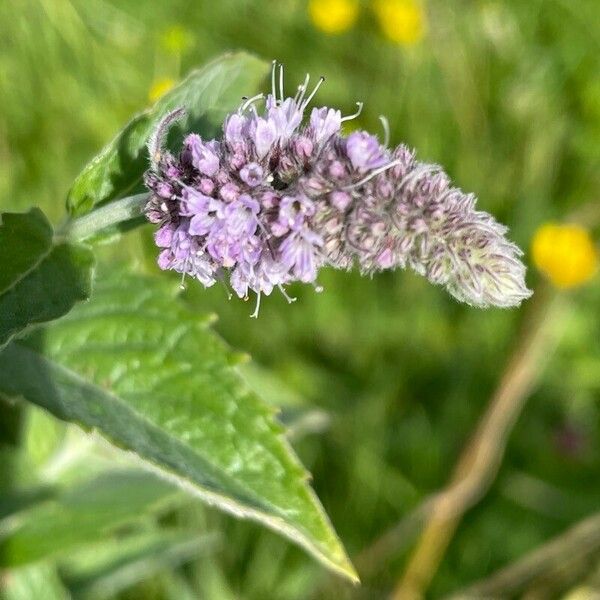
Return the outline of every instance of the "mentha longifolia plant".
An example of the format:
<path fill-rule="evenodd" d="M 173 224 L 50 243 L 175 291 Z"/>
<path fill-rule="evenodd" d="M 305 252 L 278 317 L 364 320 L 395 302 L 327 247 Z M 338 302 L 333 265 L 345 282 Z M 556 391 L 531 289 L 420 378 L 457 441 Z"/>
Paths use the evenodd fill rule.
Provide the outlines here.
<path fill-rule="evenodd" d="M 220 280 L 240 298 L 256 297 L 256 316 L 261 296 L 280 290 L 289 301 L 288 285 L 299 281 L 317 287 L 320 268 L 357 269 L 368 276 L 387 269 L 409 267 L 447 289 L 454 297 L 476 306 L 514 307 L 528 296 L 520 250 L 505 238 L 506 229 L 475 206 L 475 198 L 455 188 L 440 167 L 419 162 L 403 144 L 393 149 L 365 131 L 342 134 L 343 123 L 353 118 L 328 107 L 308 108 L 323 80 L 310 91 L 308 76 L 291 99 L 284 96 L 283 68 L 273 65 L 271 94 L 244 99 L 237 110 L 225 118 L 221 140 L 208 139 L 188 132 L 176 154 L 165 145 L 170 127 L 188 111 L 186 122 L 213 127 L 214 109 L 226 114 L 246 90 L 255 90 L 268 66 L 257 58 L 242 52 L 224 54 L 191 74 L 153 106 L 138 115 L 88 163 L 75 180 L 67 198 L 69 216 L 57 230 L 37 207 L 26 213 L 0 212 L 0 396 L 25 400 L 60 419 L 102 434 L 107 440 L 137 456 L 146 467 L 199 498 L 237 516 L 255 519 L 305 548 L 329 568 L 355 582 L 359 579 L 323 508 L 309 486 L 307 473 L 293 452 L 271 407 L 249 387 L 235 365 L 235 355 L 197 312 L 174 300 L 172 285 L 141 274 L 126 264 L 101 265 L 94 276 L 94 242 L 116 239 L 115 233 L 138 224 L 141 211 L 154 224 L 159 266 L 210 287 Z M 145 143 L 151 155 L 143 192 L 123 197 L 124 191 L 136 189 L 145 168 Z M 39 325 L 46 325 L 43 335 L 25 342 L 20 338 Z M 23 545 L 2 539 L 6 556 Z M 31 560 L 42 560 L 36 548 Z"/>
<path fill-rule="evenodd" d="M 308 74 L 294 97 L 284 97 L 283 68 L 273 63 L 271 93 L 244 100 L 239 109 L 224 120 L 222 140 L 205 140 L 195 133 L 188 133 L 177 157 L 164 148 L 169 127 L 185 114 L 182 108 L 169 113 L 158 125 L 149 143 L 151 165 L 144 178 L 151 195 L 144 211 L 148 220 L 158 225 L 154 240 L 159 248 L 158 265 L 197 279 L 206 287 L 225 280 L 239 297 L 246 299 L 251 291 L 257 295 L 255 317 L 262 297 L 277 288 L 292 302 L 284 287 L 296 281 L 317 285 L 318 270 L 325 265 L 346 270 L 357 266 L 364 275 L 388 269 L 409 267 L 435 284 L 444 285 L 456 299 L 478 307 L 513 307 L 532 294 L 525 285 L 521 250 L 504 236 L 508 230 L 487 213 L 476 210 L 476 198 L 457 189 L 439 166 L 417 161 L 414 152 L 402 144 L 392 149 L 364 130 L 342 135 L 342 123 L 358 115 L 343 116 L 339 110 L 323 107 L 308 108 L 323 81 L 322 77 L 310 94 Z"/>

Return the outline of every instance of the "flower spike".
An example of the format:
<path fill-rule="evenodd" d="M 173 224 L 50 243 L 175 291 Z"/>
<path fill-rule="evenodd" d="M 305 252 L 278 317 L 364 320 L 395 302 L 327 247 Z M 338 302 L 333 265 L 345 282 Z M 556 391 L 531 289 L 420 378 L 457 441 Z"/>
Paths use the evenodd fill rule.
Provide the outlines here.
<path fill-rule="evenodd" d="M 303 116 L 325 78 L 308 93 L 309 75 L 293 97 L 284 98 L 283 66 L 273 60 L 271 93 L 266 97 L 264 112 L 257 108 L 263 94 L 244 99 L 238 110 L 225 118 L 222 140 L 205 140 L 193 132 L 187 135 L 177 156 L 163 148 L 169 127 L 186 113 L 182 108 L 170 113 L 160 122 L 149 142 L 150 166 L 144 180 L 152 195 L 145 209 L 148 220 L 160 226 L 154 236 L 159 249 L 158 265 L 198 279 L 206 288 L 226 279 L 237 296 L 246 299 L 250 290 L 258 296 L 254 317 L 258 314 L 261 297 L 278 288 L 291 303 L 284 286 L 297 281 L 315 285 L 319 269 L 324 266 L 347 269 L 357 266 L 364 274 L 406 266 L 445 288 L 459 300 L 475 306 L 515 307 L 532 294 L 525 285 L 521 250 L 505 237 L 506 229 L 486 212 L 476 210 L 474 197 L 453 186 L 441 167 L 417 161 L 413 152 L 403 145 L 390 149 L 388 121 L 383 118 L 384 144 L 366 131 L 355 131 L 344 137 L 341 124 L 360 115 L 361 102 L 355 115 L 342 117 L 340 111 L 325 107 L 313 108 L 307 121 Z"/>

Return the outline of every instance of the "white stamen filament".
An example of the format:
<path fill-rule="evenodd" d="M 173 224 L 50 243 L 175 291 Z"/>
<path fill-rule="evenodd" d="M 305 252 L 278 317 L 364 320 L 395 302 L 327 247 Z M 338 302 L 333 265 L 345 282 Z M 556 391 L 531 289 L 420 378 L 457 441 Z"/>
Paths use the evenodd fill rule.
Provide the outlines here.
<path fill-rule="evenodd" d="M 257 294 L 257 299 L 255 309 L 253 313 L 251 314 L 251 318 L 258 318 L 259 310 L 260 308 L 261 294 L 260 290 Z"/>
<path fill-rule="evenodd" d="M 280 96 L 281 100 L 280 100 L 283 104 L 284 98 L 284 69 L 283 64 L 279 64 L 279 78 Z"/>
<path fill-rule="evenodd" d="M 310 80 L 310 76 L 307 72 L 304 82 L 299 86 L 298 87 L 298 92 L 296 96 L 295 101 L 299 105 L 302 101 L 306 92 Z"/>
<path fill-rule="evenodd" d="M 277 64 L 276 60 L 273 60 L 272 63 L 271 77 L 272 91 L 272 95 L 275 101 L 276 101 L 277 97 L 276 92 L 276 70 Z"/>
<path fill-rule="evenodd" d="M 242 105 L 241 110 L 243 112 L 250 106 L 254 104 L 257 101 L 263 98 L 265 94 L 261 93 L 260 93 L 248 99 L 246 99 L 246 102 Z"/>
<path fill-rule="evenodd" d="M 302 103 L 301 107 L 300 107 L 302 111 L 304 111 L 311 101 L 325 80 L 325 79 L 322 75 L 309 97 L 305 99 Z"/>
<path fill-rule="evenodd" d="M 383 145 L 387 147 L 389 145 L 390 137 L 390 130 L 389 123 L 388 119 L 384 116 L 380 114 L 379 119 L 382 125 L 384 134 L 384 138 Z"/>
<path fill-rule="evenodd" d="M 185 259 L 183 267 L 181 280 L 180 282 L 179 289 L 183 291 L 186 289 L 185 284 L 185 277 L 187 273 L 187 271 L 189 260 L 189 254 Z"/>
<path fill-rule="evenodd" d="M 363 102 L 356 102 L 357 107 L 358 107 L 357 111 L 353 114 L 342 118 L 341 122 L 349 121 L 354 119 L 358 117 L 361 113 L 363 108 Z"/>
<path fill-rule="evenodd" d="M 278 283 L 278 288 L 288 303 L 290 304 L 296 301 L 297 299 L 296 297 L 292 297 L 288 295 L 283 285 L 279 284 Z"/>
<path fill-rule="evenodd" d="M 370 180 L 374 177 L 381 173 L 386 171 L 393 167 L 402 163 L 403 160 L 397 159 L 379 168 L 372 171 L 369 175 L 355 183 L 348 186 L 341 188 L 344 190 L 351 190 L 362 185 Z"/>

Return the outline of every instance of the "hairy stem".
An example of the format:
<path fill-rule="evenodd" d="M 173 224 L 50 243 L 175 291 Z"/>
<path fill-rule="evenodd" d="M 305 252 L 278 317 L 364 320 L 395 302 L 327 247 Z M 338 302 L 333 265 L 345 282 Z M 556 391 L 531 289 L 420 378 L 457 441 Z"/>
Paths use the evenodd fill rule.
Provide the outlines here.
<path fill-rule="evenodd" d="M 104 229 L 135 218 L 141 216 L 144 207 L 149 197 L 148 193 L 141 193 L 112 202 L 93 211 L 81 217 L 68 221 L 61 227 L 57 233 L 57 237 L 78 241 L 84 240 Z"/>

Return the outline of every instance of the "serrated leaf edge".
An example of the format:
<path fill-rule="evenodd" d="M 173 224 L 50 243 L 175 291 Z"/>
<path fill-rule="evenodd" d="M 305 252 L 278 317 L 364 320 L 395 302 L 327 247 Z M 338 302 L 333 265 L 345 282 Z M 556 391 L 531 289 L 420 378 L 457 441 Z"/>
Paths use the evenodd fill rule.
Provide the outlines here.
<path fill-rule="evenodd" d="M 90 427 L 76 419 L 68 419 L 85 430 L 92 430 L 108 442 L 115 445 L 130 456 L 134 463 L 153 472 L 171 483 L 175 484 L 188 493 L 199 498 L 211 506 L 215 506 L 239 518 L 245 518 L 256 521 L 285 536 L 302 547 L 326 567 L 356 584 L 360 581 L 358 575 L 344 551 L 342 544 L 335 538 L 340 554 L 338 562 L 332 560 L 323 550 L 301 531 L 285 522 L 283 518 L 269 515 L 258 510 L 242 505 L 228 497 L 210 490 L 182 475 L 171 472 L 147 457 L 142 457 L 134 451 L 126 448 L 117 440 L 113 440 L 109 434 L 102 431 L 97 427 Z M 135 417 L 143 421 L 152 428 L 157 428 L 156 424 L 137 412 L 118 396 L 84 379 L 81 375 L 39 353 L 39 359 L 54 369 L 61 371 L 84 386 L 95 387 L 103 394 L 110 396 L 114 401 L 124 406 L 126 410 L 134 413 Z M 333 533 L 334 529 L 311 486 L 306 485 L 306 490 L 310 498 L 313 509 L 317 511 L 325 524 Z M 299 463 L 284 434 L 273 434 L 278 437 L 287 455 L 293 462 Z M 31 352 L 28 348 L 21 348 Z"/>

